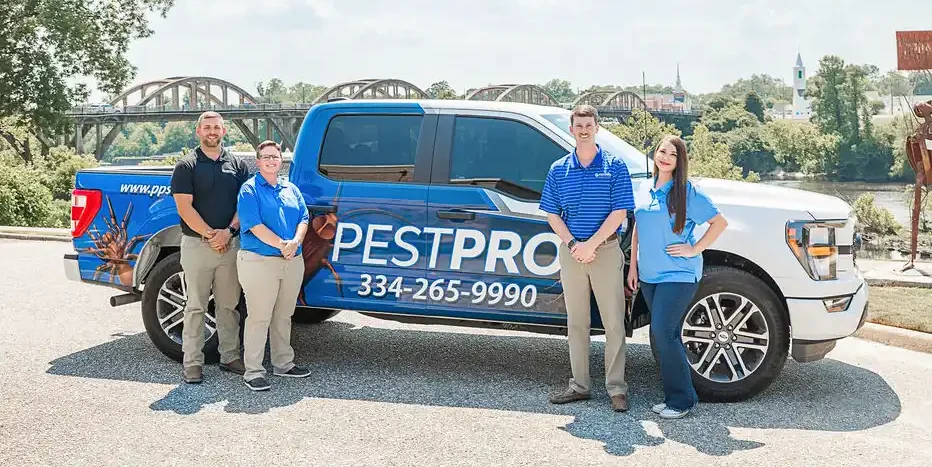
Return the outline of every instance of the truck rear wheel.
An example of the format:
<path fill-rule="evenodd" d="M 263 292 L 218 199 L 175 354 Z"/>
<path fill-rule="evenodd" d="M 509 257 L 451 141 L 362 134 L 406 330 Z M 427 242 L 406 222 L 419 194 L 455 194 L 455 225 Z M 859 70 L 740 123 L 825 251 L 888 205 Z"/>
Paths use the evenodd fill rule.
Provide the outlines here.
<path fill-rule="evenodd" d="M 183 358 L 182 339 L 184 308 L 187 299 L 184 275 L 180 261 L 180 251 L 168 256 L 154 266 L 143 290 L 141 302 L 143 322 L 149 337 L 158 350 L 173 360 L 181 362 Z M 213 296 L 211 295 L 205 315 L 205 342 L 203 350 L 206 363 L 216 363 L 219 359 Z"/>
<path fill-rule="evenodd" d="M 296 307 L 294 314 L 292 317 L 292 321 L 296 323 L 307 324 L 317 324 L 326 321 L 339 313 L 339 310 L 335 310 L 319 308 L 300 307 Z"/>
<path fill-rule="evenodd" d="M 789 344 L 789 331 L 785 313 L 779 299 L 769 286 L 752 274 L 730 267 L 706 266 L 700 285 L 681 326 L 681 336 L 692 371 L 692 380 L 701 401 L 728 402 L 745 400 L 756 395 L 765 389 L 776 379 L 787 359 Z M 655 351 L 653 356 L 660 363 Z M 653 348 L 653 334 L 650 341 Z"/>

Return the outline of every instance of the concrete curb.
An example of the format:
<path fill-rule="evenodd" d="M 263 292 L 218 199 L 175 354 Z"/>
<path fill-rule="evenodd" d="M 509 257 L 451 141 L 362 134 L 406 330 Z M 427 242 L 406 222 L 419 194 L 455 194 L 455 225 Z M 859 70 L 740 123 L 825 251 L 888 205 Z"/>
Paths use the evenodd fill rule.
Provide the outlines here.
<path fill-rule="evenodd" d="M 0 238 L 9 239 L 43 241 L 49 241 L 70 242 L 72 237 L 64 237 L 47 235 L 27 234 L 10 233 L 6 232 L 0 232 Z"/>
<path fill-rule="evenodd" d="M 874 278 L 865 277 L 865 281 L 871 286 L 876 286 L 881 287 L 888 286 L 903 287 L 926 288 L 932 288 L 932 282 L 924 282 L 913 280 L 890 279 Z"/>
<path fill-rule="evenodd" d="M 860 330 L 852 335 L 855 337 L 905 349 L 932 354 L 932 334 L 868 322 Z"/>
<path fill-rule="evenodd" d="M 70 242 L 72 239 L 70 229 L 60 228 L 19 227 L 15 226 L 0 226 L 0 238 L 27 240 L 55 241 Z"/>

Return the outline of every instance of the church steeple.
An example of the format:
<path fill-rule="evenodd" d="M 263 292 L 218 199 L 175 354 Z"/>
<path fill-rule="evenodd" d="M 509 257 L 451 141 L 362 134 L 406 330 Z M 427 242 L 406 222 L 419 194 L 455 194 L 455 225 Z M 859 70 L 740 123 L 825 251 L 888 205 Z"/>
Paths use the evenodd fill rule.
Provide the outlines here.
<path fill-rule="evenodd" d="M 804 66 L 801 58 L 801 54 L 798 52 L 796 64 L 795 66 L 798 68 L 804 68 Z"/>
<path fill-rule="evenodd" d="M 677 68 L 676 79 L 675 90 L 678 91 L 682 91 L 682 87 L 680 75 L 680 70 L 678 62 L 677 64 Z"/>

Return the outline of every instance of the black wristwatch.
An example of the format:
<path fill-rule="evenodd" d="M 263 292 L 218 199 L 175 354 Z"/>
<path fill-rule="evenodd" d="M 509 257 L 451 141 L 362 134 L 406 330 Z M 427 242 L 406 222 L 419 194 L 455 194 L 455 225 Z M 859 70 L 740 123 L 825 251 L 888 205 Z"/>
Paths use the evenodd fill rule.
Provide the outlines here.
<path fill-rule="evenodd" d="M 577 242 L 578 241 L 574 238 L 567 243 L 568 248 L 572 249 L 573 247 Z"/>
<path fill-rule="evenodd" d="M 231 234 L 233 237 L 237 236 L 239 232 L 239 230 L 229 225 L 228 230 Z"/>

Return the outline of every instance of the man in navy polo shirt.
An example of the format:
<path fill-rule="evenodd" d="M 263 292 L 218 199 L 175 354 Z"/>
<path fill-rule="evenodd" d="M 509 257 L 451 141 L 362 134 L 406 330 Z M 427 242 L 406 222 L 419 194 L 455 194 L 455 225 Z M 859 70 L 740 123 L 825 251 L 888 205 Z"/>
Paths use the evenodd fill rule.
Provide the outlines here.
<path fill-rule="evenodd" d="M 547 176 L 539 208 L 548 213 L 549 225 L 562 241 L 559 250 L 560 272 L 566 307 L 572 376 L 566 389 L 550 398 L 551 403 L 560 404 L 590 398 L 589 354 L 590 342 L 590 294 L 594 293 L 605 331 L 605 351 L 606 387 L 614 411 L 628 411 L 627 386 L 624 377 L 626 348 L 624 322 L 625 303 L 623 273 L 624 259 L 618 240 L 627 211 L 634 209 L 633 189 L 627 168 L 623 160 L 603 150 L 594 140 L 599 129 L 597 111 L 590 105 L 581 105 L 572 110 L 570 131 L 576 140 L 576 150 L 553 163 Z"/>

